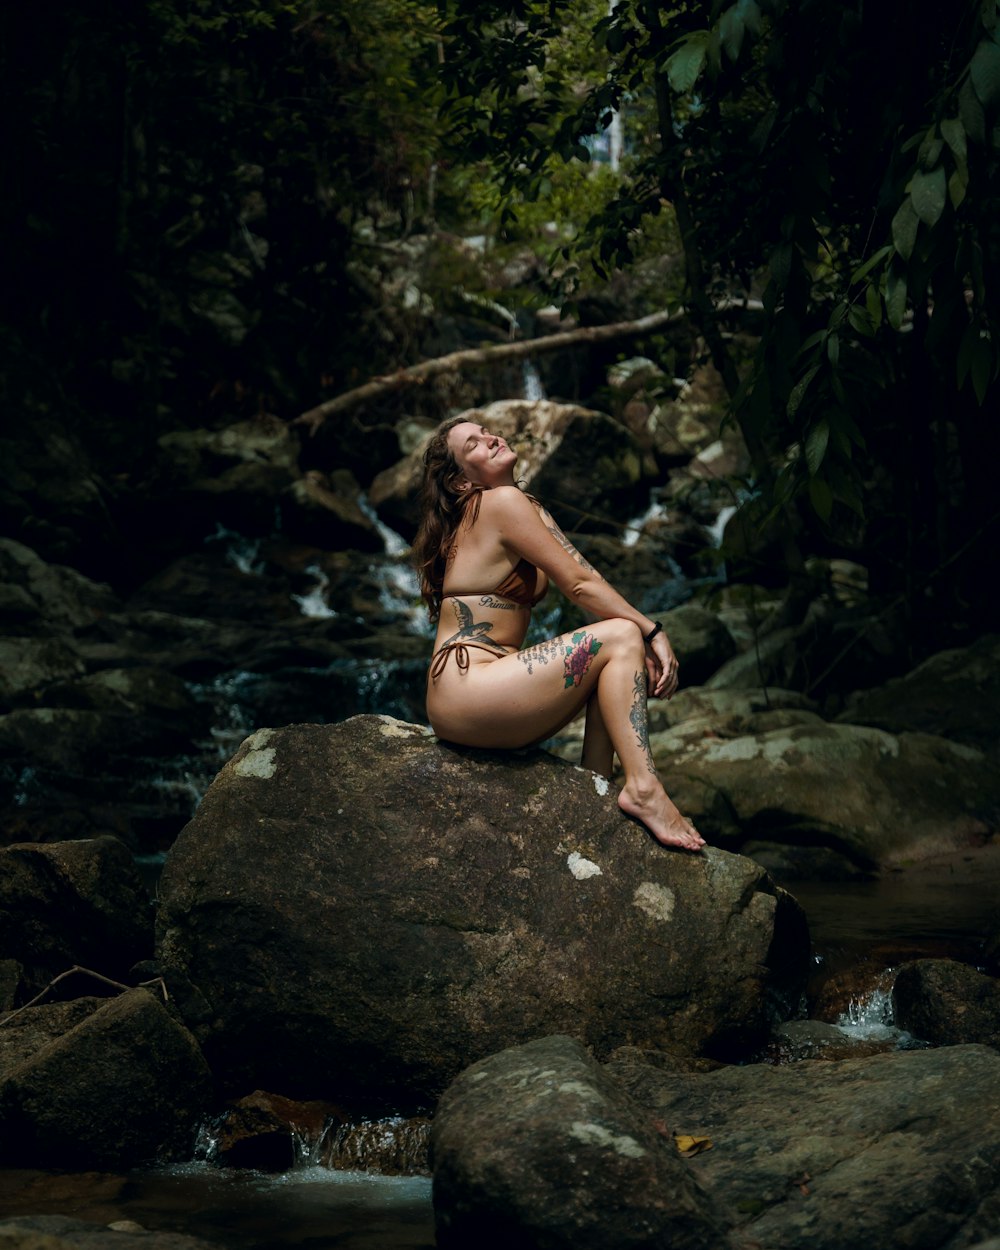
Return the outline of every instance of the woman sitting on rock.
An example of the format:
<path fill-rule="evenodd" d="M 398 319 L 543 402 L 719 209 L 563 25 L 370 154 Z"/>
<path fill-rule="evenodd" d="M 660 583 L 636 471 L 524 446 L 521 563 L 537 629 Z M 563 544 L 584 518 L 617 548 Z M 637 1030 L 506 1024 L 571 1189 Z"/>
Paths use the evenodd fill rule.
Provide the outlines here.
<path fill-rule="evenodd" d="M 427 713 L 434 732 L 445 741 L 480 748 L 518 748 L 548 739 L 586 706 L 582 766 L 609 778 L 616 752 L 626 779 L 618 800 L 621 810 L 643 824 L 662 844 L 698 851 L 705 841 L 671 801 L 658 778 L 651 755 L 647 723 L 647 694 L 670 697 L 678 685 L 678 663 L 663 628 L 630 605 L 574 548 L 545 509 L 514 484 L 515 455 L 502 438 L 459 416 L 442 423 L 425 451 L 421 525 L 414 543 L 414 555 L 431 619 L 439 624 L 428 680 Z M 534 604 L 544 596 L 549 580 L 597 622 L 521 650 Z"/>

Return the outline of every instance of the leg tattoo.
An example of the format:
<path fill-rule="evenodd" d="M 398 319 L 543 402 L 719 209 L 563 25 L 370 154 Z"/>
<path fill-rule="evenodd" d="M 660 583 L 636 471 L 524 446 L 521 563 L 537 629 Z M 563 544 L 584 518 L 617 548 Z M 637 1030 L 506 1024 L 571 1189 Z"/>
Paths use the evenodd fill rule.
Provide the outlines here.
<path fill-rule="evenodd" d="M 603 644 L 590 633 L 585 630 L 580 630 L 573 634 L 570 643 L 565 648 L 564 671 L 564 688 L 578 686 L 589 669 L 594 657 Z"/>
<path fill-rule="evenodd" d="M 636 672 L 634 676 L 634 687 L 632 707 L 629 713 L 629 719 L 635 732 L 638 744 L 643 751 L 649 771 L 656 776 L 656 771 L 651 752 L 648 729 L 647 696 L 647 685 L 645 672 Z"/>

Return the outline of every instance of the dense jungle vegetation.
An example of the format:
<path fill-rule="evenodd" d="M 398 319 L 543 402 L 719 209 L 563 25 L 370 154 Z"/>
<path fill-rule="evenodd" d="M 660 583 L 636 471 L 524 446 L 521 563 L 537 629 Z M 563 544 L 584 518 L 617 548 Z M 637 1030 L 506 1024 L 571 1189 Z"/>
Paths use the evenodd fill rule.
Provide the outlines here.
<path fill-rule="evenodd" d="M 717 367 L 754 464 L 746 503 L 756 522 L 777 527 L 793 587 L 809 550 L 848 551 L 869 567 L 872 592 L 901 606 L 916 647 L 974 634 L 983 624 L 997 524 L 1000 207 L 1000 31 L 995 0 L 956 4 L 804 0 L 619 0 L 615 2 L 419 0 L 142 0 L 81 6 L 56 0 L 44 8 L 4 7 L 1 228 L 7 293 L 0 337 L 7 439 L 36 444 L 42 466 L 54 421 L 104 464 L 120 490 L 137 477 L 163 431 L 267 410 L 288 418 L 375 375 L 449 350 L 435 335 L 434 309 L 454 307 L 459 293 L 489 301 L 495 267 L 530 249 L 539 259 L 533 298 L 589 325 L 685 304 L 695 344 Z M 346 461 L 362 481 L 388 453 L 394 424 L 405 411 L 442 416 L 440 396 L 405 391 L 360 409 L 316 441 L 316 456 Z M 759 301 L 755 354 L 737 354 L 717 315 L 721 301 Z M 387 281 L 388 258 L 410 239 L 430 235 L 418 287 Z M 31 536 L 6 487 L 0 514 L 24 542 Z M 622 126 L 621 162 L 602 159 L 610 125 Z M 482 263 L 454 244 L 482 235 Z M 669 351 L 655 335 L 641 345 L 647 356 Z"/>

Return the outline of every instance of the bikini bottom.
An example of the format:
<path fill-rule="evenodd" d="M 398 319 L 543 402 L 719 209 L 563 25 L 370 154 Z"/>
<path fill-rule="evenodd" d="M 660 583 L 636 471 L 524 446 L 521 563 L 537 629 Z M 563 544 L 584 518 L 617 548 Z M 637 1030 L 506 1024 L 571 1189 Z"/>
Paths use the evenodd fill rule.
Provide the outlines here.
<path fill-rule="evenodd" d="M 453 653 L 459 670 L 464 673 L 468 671 L 470 660 L 468 652 L 468 648 L 472 647 L 486 651 L 496 658 L 500 658 L 493 647 L 471 641 L 446 643 L 436 652 L 432 658 L 430 669 L 430 680 L 436 680 L 444 670 Z"/>

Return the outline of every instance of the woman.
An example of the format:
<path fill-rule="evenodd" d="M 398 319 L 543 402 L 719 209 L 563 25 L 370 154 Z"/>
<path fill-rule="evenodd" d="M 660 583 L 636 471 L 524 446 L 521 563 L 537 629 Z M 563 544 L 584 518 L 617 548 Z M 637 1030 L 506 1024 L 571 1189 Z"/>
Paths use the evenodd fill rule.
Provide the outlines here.
<path fill-rule="evenodd" d="M 586 707 L 582 766 L 609 778 L 616 752 L 626 779 L 618 800 L 621 810 L 641 823 L 663 844 L 697 852 L 705 842 L 670 800 L 659 781 L 648 744 L 646 694 L 670 697 L 678 686 L 678 663 L 662 627 L 628 604 L 573 547 L 544 508 L 517 487 L 513 474 L 516 456 L 501 438 L 474 422 L 457 417 L 442 423 L 424 453 L 423 516 L 413 551 L 431 619 L 439 622 L 427 687 L 427 717 L 439 738 L 472 747 L 516 748 L 546 740 Z M 533 605 L 544 595 L 550 581 L 597 622 L 521 650 Z"/>

